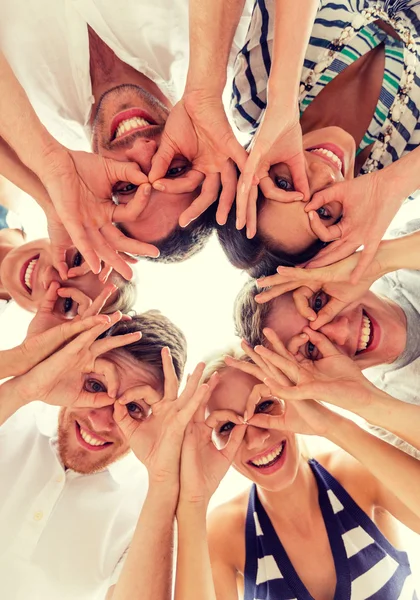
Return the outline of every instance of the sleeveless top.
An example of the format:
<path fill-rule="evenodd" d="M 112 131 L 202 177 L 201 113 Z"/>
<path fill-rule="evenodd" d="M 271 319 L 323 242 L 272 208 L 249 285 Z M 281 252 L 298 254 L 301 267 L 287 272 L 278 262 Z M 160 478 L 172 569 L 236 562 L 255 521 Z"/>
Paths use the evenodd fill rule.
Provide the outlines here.
<path fill-rule="evenodd" d="M 360 174 L 383 168 L 420 144 L 419 110 L 420 106 L 420 0 L 341 0 L 337 2 L 321 0 L 305 57 L 301 78 L 299 101 L 301 114 L 326 85 L 349 65 L 381 43 L 385 50 L 385 66 L 382 86 L 375 112 L 359 148 L 358 153 L 373 143 L 369 156 L 362 168 Z M 267 82 L 271 66 L 271 56 L 273 41 L 273 19 L 275 0 L 256 0 L 245 44 L 238 54 L 235 64 L 231 107 L 235 124 L 241 131 L 254 134 L 262 118 L 267 99 Z M 402 39 L 397 41 L 373 22 L 379 19 L 389 23 Z"/>
<path fill-rule="evenodd" d="M 319 495 L 319 502 L 329 539 L 334 560 L 337 577 L 337 584 L 333 600 L 418 600 L 407 554 L 394 548 L 364 511 L 355 502 L 333 476 L 315 460 L 308 461 L 317 482 Z M 298 576 L 260 501 L 254 484 L 250 493 L 246 522 L 246 538 L 245 591 L 244 600 L 314 600 Z"/>

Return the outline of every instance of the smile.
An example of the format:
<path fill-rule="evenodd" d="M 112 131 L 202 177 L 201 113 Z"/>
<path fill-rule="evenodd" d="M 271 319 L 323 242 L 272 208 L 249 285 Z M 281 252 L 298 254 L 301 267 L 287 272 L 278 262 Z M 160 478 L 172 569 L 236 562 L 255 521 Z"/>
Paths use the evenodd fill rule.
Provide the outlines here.
<path fill-rule="evenodd" d="M 309 152 L 317 154 L 321 156 L 339 170 L 342 175 L 344 175 L 343 161 L 343 157 L 342 153 L 339 148 L 334 145 L 330 144 L 325 144 L 325 145 L 312 148 L 308 149 Z"/>
<path fill-rule="evenodd" d="M 356 353 L 354 354 L 358 355 L 373 351 L 378 347 L 381 337 L 379 325 L 376 320 L 363 309 L 362 315 L 362 319 Z"/>
<path fill-rule="evenodd" d="M 157 125 L 150 115 L 142 110 L 138 109 L 130 109 L 116 115 L 112 121 L 111 126 L 111 141 L 113 140 L 120 139 L 136 131 L 142 130 Z"/>
<path fill-rule="evenodd" d="M 76 436 L 79 443 L 82 447 L 91 451 L 98 451 L 102 450 L 108 446 L 112 444 L 112 442 L 108 442 L 95 436 L 92 432 L 89 432 L 83 428 L 76 422 L 75 424 L 76 428 Z"/>
<path fill-rule="evenodd" d="M 29 260 L 25 262 L 21 270 L 20 276 L 20 280 L 22 285 L 27 292 L 32 293 L 33 285 L 33 280 L 32 282 L 34 270 L 39 258 L 39 254 Z"/>
<path fill-rule="evenodd" d="M 272 467 L 278 463 L 282 457 L 285 449 L 286 444 L 286 440 L 284 440 L 276 447 L 271 449 L 267 452 L 253 459 L 248 461 L 248 464 L 256 468 L 261 469 L 268 469 Z"/>

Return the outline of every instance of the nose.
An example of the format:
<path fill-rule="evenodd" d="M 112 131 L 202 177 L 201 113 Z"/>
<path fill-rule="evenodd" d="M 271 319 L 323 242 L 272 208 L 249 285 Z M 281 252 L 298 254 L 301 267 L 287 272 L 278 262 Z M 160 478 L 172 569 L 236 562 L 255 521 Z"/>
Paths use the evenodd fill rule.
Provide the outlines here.
<path fill-rule="evenodd" d="M 248 425 L 245 435 L 245 440 L 246 446 L 248 450 L 255 450 L 261 448 L 268 439 L 270 434 L 268 430 L 250 425 Z"/>
<path fill-rule="evenodd" d="M 333 166 L 329 165 L 324 159 L 311 153 L 309 160 L 307 157 L 307 170 L 311 196 L 317 192 L 327 188 L 335 184 L 338 179 Z"/>
<path fill-rule="evenodd" d="M 125 150 L 125 156 L 128 161 L 136 162 L 140 167 L 143 173 L 148 174 L 151 168 L 151 161 L 159 145 L 157 139 L 137 138 L 131 147 Z"/>
<path fill-rule="evenodd" d="M 350 340 L 350 323 L 348 318 L 343 316 L 338 316 L 329 323 L 320 328 L 319 331 L 328 337 L 332 343 L 334 343 L 340 346 L 345 346 Z"/>
<path fill-rule="evenodd" d="M 113 417 L 113 405 L 112 405 L 92 410 L 87 413 L 86 418 L 87 424 L 93 432 L 97 432 L 99 436 L 102 432 L 103 434 L 109 433 L 113 430 L 115 423 Z"/>

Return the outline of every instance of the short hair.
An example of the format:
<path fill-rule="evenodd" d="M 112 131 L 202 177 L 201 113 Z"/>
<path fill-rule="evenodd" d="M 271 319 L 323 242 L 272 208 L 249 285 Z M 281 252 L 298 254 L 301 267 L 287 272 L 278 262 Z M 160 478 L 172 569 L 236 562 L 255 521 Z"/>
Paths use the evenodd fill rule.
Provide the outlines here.
<path fill-rule="evenodd" d="M 245 339 L 250 346 L 263 345 L 265 338 L 263 330 L 266 325 L 267 319 L 271 309 L 271 302 L 265 303 L 256 303 L 255 296 L 261 291 L 257 286 L 255 279 L 249 279 L 244 285 L 236 297 L 234 305 L 234 313 L 235 333 L 241 338 Z"/>
<path fill-rule="evenodd" d="M 156 370 L 160 383 L 164 384 L 163 368 L 161 354 L 162 348 L 168 347 L 171 353 L 175 371 L 179 383 L 182 378 L 187 356 L 187 342 L 183 333 L 172 321 L 157 310 L 150 310 L 143 313 L 133 315 L 131 320 L 118 322 L 101 335 L 100 338 L 121 335 L 140 331 L 143 335 L 140 339 L 115 351 L 128 353 L 137 361 L 147 364 Z"/>
<path fill-rule="evenodd" d="M 246 235 L 246 227 L 239 231 L 236 227 L 236 209 L 231 209 L 225 226 L 215 225 L 219 241 L 228 259 L 233 266 L 244 270 L 252 277 L 257 278 L 275 273 L 278 266 L 294 267 L 310 260 L 327 244 L 318 239 L 301 253 L 291 254 L 275 248 L 273 241 L 263 236 L 257 232 L 253 238 L 248 239 Z M 265 199 L 259 190 L 257 205 L 257 213 L 261 210 Z"/>
<path fill-rule="evenodd" d="M 219 372 L 229 367 L 224 360 L 224 356 L 229 356 L 238 360 L 249 362 L 252 362 L 250 358 L 244 353 L 240 346 L 233 346 L 222 351 L 215 352 L 205 359 L 206 366 L 201 379 L 201 383 L 207 383 L 214 372 Z"/>
<path fill-rule="evenodd" d="M 202 250 L 208 241 L 215 227 L 216 222 L 215 218 L 217 201 L 215 202 L 203 213 L 186 227 L 182 227 L 177 224 L 175 228 L 165 237 L 160 240 L 149 242 L 159 248 L 160 254 L 157 258 L 145 257 L 140 257 L 154 262 L 171 263 L 178 263 L 190 258 Z M 133 238 L 123 225 L 119 222 L 118 227 L 127 237 Z"/>
<path fill-rule="evenodd" d="M 101 312 L 107 314 L 111 314 L 117 311 L 120 311 L 125 314 L 132 310 L 137 298 L 137 290 L 135 282 L 131 280 L 127 280 L 114 270 L 113 270 L 110 277 L 110 281 L 117 287 L 115 300 L 110 304 L 104 307 Z"/>

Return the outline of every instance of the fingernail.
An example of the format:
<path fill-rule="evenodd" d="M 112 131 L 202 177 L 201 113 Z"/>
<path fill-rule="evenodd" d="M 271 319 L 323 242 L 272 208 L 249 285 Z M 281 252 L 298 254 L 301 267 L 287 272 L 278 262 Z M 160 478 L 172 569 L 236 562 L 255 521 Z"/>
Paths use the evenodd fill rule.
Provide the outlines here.
<path fill-rule="evenodd" d="M 303 339 L 307 338 L 308 337 L 306 333 L 301 333 L 299 337 Z"/>
<path fill-rule="evenodd" d="M 145 196 L 149 196 L 151 193 L 152 188 L 151 184 L 146 184 L 143 188 L 143 193 Z"/>
<path fill-rule="evenodd" d="M 314 216 L 313 215 L 313 211 L 309 211 L 308 215 L 309 219 L 309 220 L 313 220 Z"/>
<path fill-rule="evenodd" d="M 249 422 L 248 421 L 248 413 L 249 412 L 245 411 L 243 417 L 244 424 L 245 423 Z"/>
<path fill-rule="evenodd" d="M 315 321 L 316 319 L 317 318 L 311 315 L 307 315 L 309 316 L 307 317 L 309 321 Z"/>
<path fill-rule="evenodd" d="M 262 348 L 262 346 L 260 345 L 256 345 L 255 347 L 254 345 L 254 349 L 257 353 L 258 350 Z"/>
<path fill-rule="evenodd" d="M 189 220 L 189 221 L 185 223 L 180 225 L 183 228 L 185 228 L 189 226 L 192 222 L 198 218 L 199 217 L 194 217 Z"/>
<path fill-rule="evenodd" d="M 159 191 L 164 191 L 166 189 L 164 185 L 158 182 L 154 182 L 153 184 L 153 188 Z"/>

